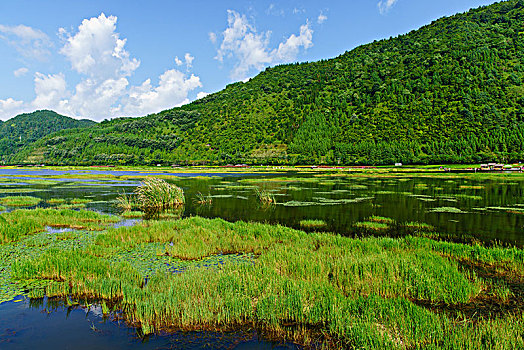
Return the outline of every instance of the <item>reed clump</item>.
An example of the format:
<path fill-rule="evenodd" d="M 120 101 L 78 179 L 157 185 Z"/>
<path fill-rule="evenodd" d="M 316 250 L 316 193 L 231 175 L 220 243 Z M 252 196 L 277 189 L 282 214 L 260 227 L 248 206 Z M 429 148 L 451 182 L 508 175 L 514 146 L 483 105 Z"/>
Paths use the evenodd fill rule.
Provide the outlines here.
<path fill-rule="evenodd" d="M 257 188 L 256 191 L 256 195 L 258 199 L 262 204 L 267 205 L 275 204 L 277 203 L 274 195 L 270 192 L 266 190 L 261 190 Z"/>
<path fill-rule="evenodd" d="M 185 199 L 184 194 L 182 189 L 176 185 L 170 184 L 163 180 L 158 178 L 148 178 L 142 182 L 140 186 L 136 190 L 136 196 L 140 207 L 144 210 L 161 210 L 175 207 L 185 204 Z"/>

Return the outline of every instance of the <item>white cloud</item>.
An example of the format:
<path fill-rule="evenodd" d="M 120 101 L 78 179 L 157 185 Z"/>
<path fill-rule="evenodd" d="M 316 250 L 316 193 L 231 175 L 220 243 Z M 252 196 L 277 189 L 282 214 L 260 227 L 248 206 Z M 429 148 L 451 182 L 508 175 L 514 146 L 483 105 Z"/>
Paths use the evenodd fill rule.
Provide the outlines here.
<path fill-rule="evenodd" d="M 80 82 L 69 91 L 67 86 L 66 77 L 63 73 L 53 74 L 36 73 L 34 79 L 36 97 L 32 102 L 17 101 L 11 98 L 0 100 L 0 118 L 8 118 L 24 110 L 45 109 L 52 109 L 60 113 L 74 117 L 80 117 L 98 120 L 121 116 L 141 116 L 184 104 L 189 102 L 188 96 L 190 92 L 202 86 L 200 78 L 188 72 L 195 58 L 189 53 L 185 54 L 183 60 L 175 56 L 175 65 L 186 65 L 186 73 L 176 69 L 169 69 L 160 75 L 158 85 L 153 85 L 150 78 L 138 86 L 131 86 L 128 79 L 139 67 L 141 61 L 132 57 L 125 47 L 126 41 L 116 30 L 117 16 L 105 16 L 102 12 L 100 16 L 83 20 L 76 32 L 70 33 L 63 28 L 59 28 L 59 35 L 63 41 L 63 46 L 60 51 L 70 63 L 73 70 L 80 74 Z M 29 38 L 43 38 L 41 31 L 17 28 L 18 36 L 24 35 Z M 14 72 L 15 75 L 22 75 L 28 72 L 25 67 Z M 4 25 L 0 30 L 6 30 Z"/>
<path fill-rule="evenodd" d="M 188 92 L 202 86 L 199 77 L 192 75 L 187 79 L 185 74 L 177 70 L 174 69 L 165 71 L 159 78 L 159 84 L 156 88 L 152 86 L 149 78 L 142 85 L 130 88 L 128 96 L 123 112 L 128 115 L 140 115 L 173 107 L 175 105 L 181 105 L 189 102 L 187 97 Z"/>
<path fill-rule="evenodd" d="M 24 102 L 15 100 L 12 98 L 8 98 L 5 100 L 0 100 L 0 119 L 5 120 L 13 117 L 19 114 L 23 111 L 24 106 Z"/>
<path fill-rule="evenodd" d="M 34 79 L 36 99 L 31 104 L 38 109 L 57 109 L 62 99 L 67 96 L 67 85 L 63 74 L 45 75 L 37 72 Z"/>
<path fill-rule="evenodd" d="M 15 77 L 19 77 L 23 76 L 29 72 L 28 68 L 24 67 L 22 67 L 14 71 L 13 72 L 13 73 Z"/>
<path fill-rule="evenodd" d="M 40 60 L 45 60 L 49 57 L 52 44 L 48 36 L 43 32 L 37 29 L 24 25 L 8 26 L 0 24 L 0 39 L 2 39 L 15 48 L 20 54 L 26 58 Z"/>
<path fill-rule="evenodd" d="M 313 31 L 310 27 L 308 22 L 300 27 L 300 32 L 299 37 L 293 34 L 284 42 L 279 44 L 278 48 L 276 51 L 276 55 L 279 61 L 284 62 L 288 62 L 293 60 L 296 58 L 301 47 L 305 49 L 309 48 L 313 45 L 312 40 Z"/>
<path fill-rule="evenodd" d="M 194 57 L 189 54 L 191 53 L 186 53 L 184 57 L 187 68 L 188 69 L 190 69 L 192 67 L 192 63 L 194 59 Z"/>
<path fill-rule="evenodd" d="M 126 39 L 120 39 L 119 33 L 115 33 L 116 27 L 117 17 L 113 16 L 106 17 L 103 12 L 99 17 L 94 17 L 90 19 L 84 19 L 78 28 L 78 32 L 72 36 L 64 31 L 61 31 L 63 36 L 67 38 L 64 46 L 60 51 L 70 62 L 73 69 L 79 73 L 84 74 L 96 79 L 112 77 L 113 78 L 130 75 L 140 66 L 140 61 L 135 58 L 130 58 L 129 52 L 125 50 Z"/>
<path fill-rule="evenodd" d="M 377 5 L 380 13 L 383 14 L 387 13 L 392 7 L 396 4 L 397 0 L 380 0 Z"/>
<path fill-rule="evenodd" d="M 321 12 L 318 17 L 317 19 L 317 23 L 320 24 L 324 23 L 328 18 L 328 17 Z"/>
<path fill-rule="evenodd" d="M 201 91 L 197 93 L 197 99 L 200 99 L 205 97 L 209 95 L 211 93 Z"/>
<path fill-rule="evenodd" d="M 210 32 L 209 35 L 209 40 L 214 44 L 216 44 L 217 40 L 217 36 L 216 33 L 212 32 Z"/>
<path fill-rule="evenodd" d="M 279 16 L 283 16 L 285 15 L 285 11 L 282 9 L 277 8 L 277 6 L 273 3 L 269 5 L 269 6 L 266 10 L 266 14 L 268 15 Z"/>
<path fill-rule="evenodd" d="M 222 34 L 223 39 L 215 58 L 221 62 L 228 58 L 236 61 L 236 65 L 231 73 L 232 79 L 245 79 L 251 70 L 260 70 L 265 66 L 271 64 L 289 62 L 297 58 L 300 48 L 307 49 L 313 45 L 312 40 L 313 31 L 307 23 L 301 26 L 299 36 L 293 34 L 285 41 L 279 44 L 277 49 L 270 50 L 269 43 L 270 31 L 258 33 L 255 27 L 250 24 L 245 15 L 241 15 L 234 10 L 228 10 L 228 26 Z"/>

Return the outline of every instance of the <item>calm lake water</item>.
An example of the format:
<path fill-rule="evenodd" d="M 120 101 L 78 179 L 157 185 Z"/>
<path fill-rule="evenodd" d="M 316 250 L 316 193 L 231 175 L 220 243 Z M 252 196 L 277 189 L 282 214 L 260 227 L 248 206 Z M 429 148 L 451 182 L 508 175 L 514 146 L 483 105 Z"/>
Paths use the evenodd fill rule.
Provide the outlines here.
<path fill-rule="evenodd" d="M 64 306 L 62 302 L 42 300 L 32 301 L 25 299 L 18 302 L 11 302 L 0 304 L 0 349 L 39 349 L 43 350 L 72 349 L 138 349 L 142 350 L 155 349 L 271 349 L 296 349 L 292 344 L 281 344 L 264 340 L 256 331 L 243 331 L 223 333 L 207 332 L 179 332 L 171 334 L 151 336 L 144 338 L 138 334 L 135 328 L 128 327 L 125 323 L 109 318 L 104 318 L 99 307 L 84 308 Z"/>
<path fill-rule="evenodd" d="M 483 241 L 498 241 L 519 246 L 524 246 L 524 180 L 520 179 L 485 180 L 461 178 L 403 177 L 366 177 L 357 175 L 345 177 L 277 175 L 243 174 L 230 174 L 226 177 L 219 177 L 215 174 L 186 174 L 181 178 L 176 174 L 162 173 L 174 176 L 171 181 L 182 187 L 187 198 L 182 216 L 199 215 L 205 217 L 220 217 L 230 221 L 239 220 L 265 222 L 300 228 L 300 220 L 315 219 L 326 221 L 324 230 L 345 235 L 354 235 L 355 224 L 373 215 L 394 219 L 397 223 L 418 222 L 434 226 L 437 232 L 458 237 L 471 236 Z M 92 199 L 87 208 L 115 214 L 120 213 L 114 202 L 120 192 L 132 193 L 141 181 L 130 179 L 123 180 L 73 179 L 49 179 L 53 184 L 32 184 L 27 177 L 18 177 L 20 183 L 5 183 L 0 186 L 1 196 L 11 195 L 9 189 L 23 188 L 43 190 L 27 194 L 45 199 L 58 198 L 83 198 Z M 256 189 L 267 191 L 275 196 L 277 205 L 262 206 L 256 195 Z M 46 179 L 42 174 L 15 169 L 14 177 L 31 174 L 31 179 Z M 195 202 L 199 194 L 212 197 L 211 205 L 202 205 Z M 125 171 L 127 176 L 145 175 L 139 172 Z M 49 170 L 45 173 L 56 175 L 56 171 Z M 118 177 L 124 172 L 114 172 Z M 114 174 L 110 170 L 102 174 Z"/>

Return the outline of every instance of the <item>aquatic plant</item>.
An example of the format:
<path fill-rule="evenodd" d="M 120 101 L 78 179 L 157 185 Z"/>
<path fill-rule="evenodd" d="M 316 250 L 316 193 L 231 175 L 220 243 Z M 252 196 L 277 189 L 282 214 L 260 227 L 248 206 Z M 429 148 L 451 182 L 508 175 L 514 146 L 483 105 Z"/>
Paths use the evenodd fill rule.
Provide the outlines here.
<path fill-rule="evenodd" d="M 105 228 L 109 223 L 113 223 L 120 220 L 116 217 L 102 214 L 90 211 L 84 211 L 48 209 L 37 208 L 32 210 L 26 209 L 20 209 L 10 212 L 0 214 L 0 243 L 5 243 L 19 240 L 24 236 L 40 232 L 45 230 L 46 226 L 57 227 L 67 227 L 76 229 L 101 230 Z"/>
<path fill-rule="evenodd" d="M 435 229 L 435 227 L 431 225 L 426 223 L 416 222 L 406 222 L 408 223 L 404 223 L 403 226 L 409 229 L 421 231 L 434 231 Z"/>
<path fill-rule="evenodd" d="M 163 180 L 158 178 L 146 178 L 136 190 L 136 200 L 140 208 L 145 211 L 152 210 L 166 209 L 182 205 L 185 203 L 185 199 L 183 191 L 180 187 L 170 184 Z"/>
<path fill-rule="evenodd" d="M 274 195 L 270 192 L 266 190 L 261 190 L 257 188 L 255 191 L 258 199 L 262 204 L 268 205 L 272 204 L 276 204 L 276 200 Z"/>
<path fill-rule="evenodd" d="M 195 203 L 200 204 L 205 204 L 209 205 L 212 204 L 212 197 L 209 193 L 207 196 L 205 196 L 200 192 L 199 191 L 196 195 L 196 196 L 194 199 Z"/>
<path fill-rule="evenodd" d="M 436 213 L 457 213 L 461 214 L 466 213 L 468 212 L 455 207 L 437 207 L 429 210 L 429 212 Z"/>
<path fill-rule="evenodd" d="M 301 227 L 313 229 L 318 229 L 323 228 L 327 226 L 326 222 L 324 220 L 314 219 L 307 219 L 299 221 L 299 224 Z"/>
<path fill-rule="evenodd" d="M 0 198 L 0 202 L 4 205 L 11 206 L 34 206 L 38 204 L 43 200 L 41 199 L 36 197 L 28 196 L 6 196 L 8 197 L 4 197 Z"/>
<path fill-rule="evenodd" d="M 388 225 L 391 224 L 395 223 L 395 220 L 391 218 L 379 216 L 377 216 L 374 215 L 370 217 L 366 220 L 373 222 L 388 224 Z"/>
<path fill-rule="evenodd" d="M 389 225 L 385 223 L 370 221 L 364 221 L 362 222 L 358 222 L 354 224 L 354 228 L 355 227 L 359 229 L 363 229 L 373 231 L 381 231 L 389 229 Z"/>
<path fill-rule="evenodd" d="M 138 204 L 135 199 L 131 195 L 126 193 L 127 192 L 123 192 L 119 194 L 119 195 L 116 199 L 116 203 L 117 207 L 118 207 L 125 211 L 129 211 L 133 209 L 138 207 Z"/>

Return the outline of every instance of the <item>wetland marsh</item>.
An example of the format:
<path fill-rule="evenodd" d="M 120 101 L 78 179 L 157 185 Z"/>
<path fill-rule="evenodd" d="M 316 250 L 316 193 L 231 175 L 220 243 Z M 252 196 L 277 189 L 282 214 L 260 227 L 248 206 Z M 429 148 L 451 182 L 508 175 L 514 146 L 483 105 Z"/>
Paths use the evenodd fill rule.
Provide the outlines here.
<path fill-rule="evenodd" d="M 109 321 L 122 320 L 128 341 L 136 345 L 147 333 L 162 344 L 197 333 L 200 339 L 227 337 L 230 347 L 240 346 L 338 348 L 514 348 L 523 346 L 524 250 L 524 178 L 519 174 L 492 176 L 375 172 L 239 172 L 105 171 L 0 169 L 0 203 L 4 207 L 0 219 L 0 325 L 18 304 L 49 310 L 36 301 L 63 303 L 54 311 L 97 309 Z M 151 174 L 183 190 L 184 197 L 174 208 L 151 215 L 131 207 L 125 212 L 117 199 L 123 195 L 137 199 L 141 192 L 135 189 Z M 0 329 L 0 344 L 25 344 L 24 331 Z M 194 341 L 190 348 L 201 348 L 206 342 Z M 80 333 L 97 333 L 86 326 Z"/>

